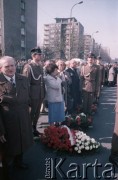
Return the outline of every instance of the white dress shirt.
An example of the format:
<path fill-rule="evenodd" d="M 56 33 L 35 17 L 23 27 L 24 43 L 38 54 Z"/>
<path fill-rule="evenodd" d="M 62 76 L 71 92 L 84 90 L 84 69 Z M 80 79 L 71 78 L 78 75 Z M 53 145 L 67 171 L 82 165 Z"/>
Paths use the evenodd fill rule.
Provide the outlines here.
<path fill-rule="evenodd" d="M 13 80 L 12 79 L 13 84 L 16 84 L 15 79 L 15 75 L 12 77 L 6 76 L 4 73 L 5 78 L 11 83 L 11 77 Z"/>

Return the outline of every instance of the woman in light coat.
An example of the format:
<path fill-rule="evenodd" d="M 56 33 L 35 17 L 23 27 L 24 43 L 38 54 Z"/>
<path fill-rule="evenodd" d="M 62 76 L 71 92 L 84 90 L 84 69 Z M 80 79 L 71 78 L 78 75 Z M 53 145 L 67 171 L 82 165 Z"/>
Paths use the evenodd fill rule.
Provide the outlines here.
<path fill-rule="evenodd" d="M 48 109 L 49 111 L 48 116 L 49 120 L 48 118 L 50 124 L 60 123 L 60 122 L 64 121 L 65 117 L 64 108 L 64 102 L 62 92 L 62 87 L 61 85 L 62 81 L 58 76 L 58 68 L 56 64 L 48 64 L 50 65 L 46 67 L 47 76 L 45 77 L 46 93 L 46 98 L 48 102 Z"/>
<path fill-rule="evenodd" d="M 115 73 L 114 69 L 114 65 L 112 65 L 109 70 L 109 74 L 108 78 L 109 86 L 113 86 L 114 79 Z"/>

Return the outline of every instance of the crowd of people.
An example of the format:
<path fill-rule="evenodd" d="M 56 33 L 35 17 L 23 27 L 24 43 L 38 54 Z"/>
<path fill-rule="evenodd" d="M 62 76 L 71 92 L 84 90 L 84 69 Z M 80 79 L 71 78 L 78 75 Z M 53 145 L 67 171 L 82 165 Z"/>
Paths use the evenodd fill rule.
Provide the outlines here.
<path fill-rule="evenodd" d="M 64 102 L 64 105 L 66 109 L 66 113 L 70 114 L 74 113 L 77 109 L 77 107 L 83 107 L 83 110 L 85 114 L 91 114 L 90 109 L 91 104 L 98 101 L 100 95 L 100 91 L 102 86 L 107 86 L 112 87 L 110 86 L 115 86 L 117 82 L 117 63 L 109 64 L 103 64 L 102 58 L 100 56 L 96 57 L 93 53 L 90 53 L 86 62 L 81 63 L 81 62 L 76 61 L 76 59 L 71 59 L 70 61 L 58 60 L 47 60 L 44 62 L 42 62 L 40 57 L 39 63 L 42 68 L 43 68 L 43 72 L 42 76 L 44 80 L 45 81 L 48 76 L 46 75 L 50 75 L 49 70 L 48 72 L 49 66 L 54 66 L 50 64 L 56 64 L 57 66 L 57 72 L 56 77 L 58 77 L 62 80 L 61 85 Z M 21 68 L 20 73 L 26 74 L 24 72 L 26 68 L 23 68 L 29 66 L 29 64 L 32 64 L 33 60 L 28 60 L 27 64 L 26 61 L 22 61 L 20 66 L 18 61 L 17 68 L 18 73 L 19 71 L 19 65 Z M 91 98 L 87 100 L 87 96 L 86 92 L 89 92 Z M 47 102 L 46 97 L 45 98 L 44 105 L 45 107 L 45 102 Z M 45 91 L 47 87 L 46 83 L 44 82 L 45 84 Z M 90 105 L 87 105 L 88 100 L 90 103 Z M 47 92 L 48 94 L 49 90 L 49 88 Z M 95 82 L 99 82 L 100 83 L 95 83 Z"/>
<path fill-rule="evenodd" d="M 70 114 L 76 113 L 80 108 L 87 116 L 92 116 L 92 111 L 91 107 L 93 103 L 98 103 L 100 95 L 101 89 L 103 85 L 112 86 L 116 85 L 117 77 L 117 62 L 112 65 L 106 65 L 102 64 L 102 60 L 100 56 L 96 58 L 96 57 L 93 53 L 89 53 L 86 63 L 82 64 L 74 59 L 68 61 L 60 60 L 48 60 L 44 62 L 41 61 L 41 49 L 39 47 L 31 49 L 31 60 L 25 61 L 21 63 L 18 61 L 16 67 L 15 62 L 16 64 L 14 57 L 5 56 L 0 59 L 0 149 L 1 157 L 3 168 L 3 173 L 4 177 L 8 180 L 10 179 L 8 170 L 11 163 L 14 167 L 24 169 L 29 168 L 23 161 L 23 154 L 33 143 L 33 136 L 39 136 L 40 134 L 37 129 L 37 124 L 40 114 L 42 104 L 43 106 L 43 111 L 48 105 L 48 121 L 50 125 L 60 125 L 65 119 L 65 115 Z"/>

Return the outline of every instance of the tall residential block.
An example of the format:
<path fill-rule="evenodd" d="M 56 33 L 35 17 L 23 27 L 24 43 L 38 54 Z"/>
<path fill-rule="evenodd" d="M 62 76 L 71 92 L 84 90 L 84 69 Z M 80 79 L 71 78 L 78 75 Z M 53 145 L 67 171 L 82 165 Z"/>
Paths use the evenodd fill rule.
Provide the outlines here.
<path fill-rule="evenodd" d="M 0 0 L 0 51 L 2 55 L 7 55 L 12 56 L 17 59 L 26 59 L 30 57 L 30 50 L 37 45 L 37 0 Z"/>
<path fill-rule="evenodd" d="M 44 48 L 49 48 L 52 52 L 54 56 L 54 58 L 60 58 L 64 59 L 75 58 L 80 58 L 83 56 L 84 52 L 83 45 L 84 45 L 83 40 L 84 29 L 83 25 L 74 18 L 55 18 L 56 22 L 57 23 L 49 24 L 45 24 L 44 27 Z M 70 52 L 70 56 L 69 58 L 69 54 Z"/>
<path fill-rule="evenodd" d="M 92 48 L 92 42 L 91 35 L 84 35 L 84 59 L 86 60 L 87 59 L 87 55 L 88 55 Z"/>

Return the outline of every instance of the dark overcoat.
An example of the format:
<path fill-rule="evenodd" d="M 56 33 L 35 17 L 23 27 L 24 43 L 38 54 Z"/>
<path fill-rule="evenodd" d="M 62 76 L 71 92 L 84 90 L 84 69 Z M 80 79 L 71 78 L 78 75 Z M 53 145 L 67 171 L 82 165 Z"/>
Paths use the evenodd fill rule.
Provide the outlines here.
<path fill-rule="evenodd" d="M 0 96 L 2 99 L 0 105 L 0 136 L 4 134 L 7 141 L 4 145 L 6 151 L 7 149 L 8 154 L 12 155 L 16 155 L 22 153 L 28 148 L 32 145 L 33 142 L 32 127 L 29 112 L 29 90 L 28 79 L 18 74 L 15 75 L 16 87 L 14 88 L 9 81 L 5 78 L 3 74 L 0 74 Z"/>
<path fill-rule="evenodd" d="M 78 75 L 76 69 L 67 68 L 69 69 L 65 70 L 69 73 L 69 77 L 71 78 L 71 83 L 69 87 L 70 87 L 70 95 L 73 99 L 76 107 L 76 105 L 81 105 L 82 101 L 81 99 L 80 84 L 80 80 Z"/>

